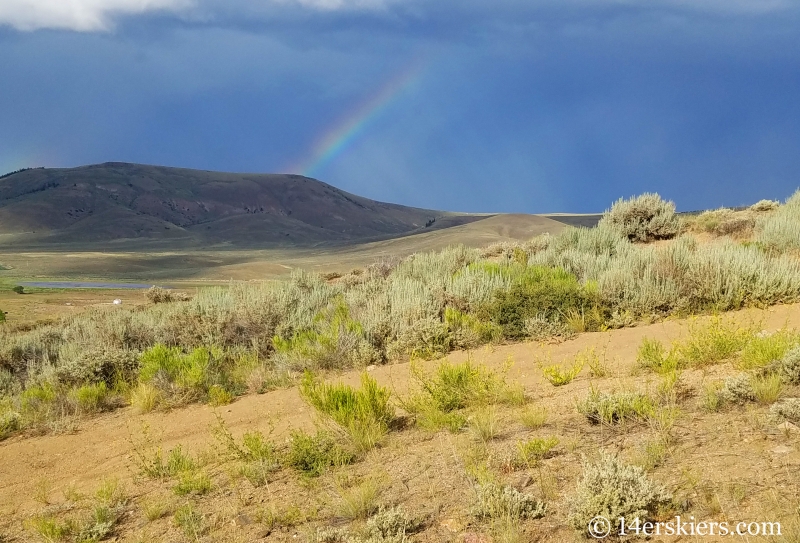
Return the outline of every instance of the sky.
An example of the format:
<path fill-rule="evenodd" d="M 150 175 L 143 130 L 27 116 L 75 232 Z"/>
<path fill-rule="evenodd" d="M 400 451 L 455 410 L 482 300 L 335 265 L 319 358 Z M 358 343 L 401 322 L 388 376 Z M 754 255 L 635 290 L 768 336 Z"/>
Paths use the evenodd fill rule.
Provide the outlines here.
<path fill-rule="evenodd" d="M 426 208 L 471 212 L 600 212 L 620 197 L 656 191 L 684 211 L 750 204 L 763 198 L 786 199 L 800 184 L 800 1 L 789 0 L 0 0 L 0 173 L 24 167 L 70 167 L 112 160 L 223 171 L 304 174 L 365 197 Z"/>

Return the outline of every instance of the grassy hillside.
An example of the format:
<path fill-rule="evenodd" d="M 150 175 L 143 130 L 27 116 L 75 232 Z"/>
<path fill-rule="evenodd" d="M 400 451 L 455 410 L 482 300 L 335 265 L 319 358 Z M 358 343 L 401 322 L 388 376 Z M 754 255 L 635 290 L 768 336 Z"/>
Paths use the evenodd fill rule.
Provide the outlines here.
<path fill-rule="evenodd" d="M 411 232 L 463 224 L 475 218 L 378 202 L 350 194 L 316 180 L 294 175 L 236 174 L 120 163 L 108 163 L 69 169 L 34 169 L 21 171 L 0 178 L 0 244 L 18 246 L 75 243 L 91 246 L 101 242 L 126 240 L 194 245 L 224 244 L 238 246 L 291 246 L 393 237 Z"/>

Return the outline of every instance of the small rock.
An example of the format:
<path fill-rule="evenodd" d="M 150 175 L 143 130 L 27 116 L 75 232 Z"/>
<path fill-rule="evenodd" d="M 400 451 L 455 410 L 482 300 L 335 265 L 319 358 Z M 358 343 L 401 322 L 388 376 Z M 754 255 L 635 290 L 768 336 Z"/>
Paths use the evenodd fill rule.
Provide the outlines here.
<path fill-rule="evenodd" d="M 241 514 L 236 517 L 234 521 L 235 525 L 240 526 L 244 526 L 248 525 L 252 523 L 252 519 L 246 514 Z"/>
<path fill-rule="evenodd" d="M 120 299 L 114 299 L 113 302 L 114 305 L 120 305 L 122 304 L 122 300 Z"/>
<path fill-rule="evenodd" d="M 442 521 L 440 525 L 445 528 L 449 531 L 454 533 L 460 531 L 463 527 L 463 523 L 456 519 L 452 518 L 449 518 Z"/>
<path fill-rule="evenodd" d="M 522 491 L 534 482 L 531 476 L 527 474 L 522 474 L 516 478 L 512 481 L 511 486 L 517 490 Z"/>
<path fill-rule="evenodd" d="M 376 367 L 376 365 L 372 364 L 374 365 L 371 365 L 367 366 L 366 370 L 369 372 L 373 371 Z"/>
<path fill-rule="evenodd" d="M 793 448 L 781 445 L 774 448 L 772 451 L 775 454 L 786 454 L 791 452 Z"/>
<path fill-rule="evenodd" d="M 786 421 L 783 423 L 778 425 L 778 429 L 783 431 L 792 432 L 800 432 L 800 427 L 788 421 Z"/>

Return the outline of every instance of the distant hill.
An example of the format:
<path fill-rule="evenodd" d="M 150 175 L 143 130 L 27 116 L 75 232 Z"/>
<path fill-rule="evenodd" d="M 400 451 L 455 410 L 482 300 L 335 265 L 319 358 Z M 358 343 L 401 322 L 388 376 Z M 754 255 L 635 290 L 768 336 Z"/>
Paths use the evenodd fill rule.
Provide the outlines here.
<path fill-rule="evenodd" d="M 122 163 L 106 163 L 67 169 L 27 169 L 0 177 L 0 246 L 106 246 L 110 243 L 163 246 L 178 242 L 182 246 L 206 247 L 215 246 L 258 247 L 304 246 L 385 239 L 458 225 L 486 218 L 482 216 L 464 215 L 379 202 L 347 193 L 323 182 L 297 175 L 226 173 Z"/>

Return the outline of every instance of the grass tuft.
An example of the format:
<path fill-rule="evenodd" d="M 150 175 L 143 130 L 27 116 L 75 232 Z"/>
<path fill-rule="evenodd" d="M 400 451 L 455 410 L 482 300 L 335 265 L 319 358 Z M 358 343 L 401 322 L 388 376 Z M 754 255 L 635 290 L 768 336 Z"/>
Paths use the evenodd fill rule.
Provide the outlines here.
<path fill-rule="evenodd" d="M 519 416 L 520 421 L 527 429 L 535 430 L 544 426 L 547 420 L 547 409 L 542 406 L 530 406 L 521 412 Z"/>
<path fill-rule="evenodd" d="M 593 424 L 617 424 L 633 420 L 645 421 L 655 413 L 655 403 L 648 395 L 632 392 L 604 393 L 592 387 L 587 398 L 577 404 L 578 412 L 582 414 Z"/>
<path fill-rule="evenodd" d="M 554 436 L 550 436 L 543 438 L 534 438 L 524 442 L 517 442 L 517 463 L 528 468 L 535 466 L 543 459 L 547 457 L 551 451 L 560 441 Z"/>
<path fill-rule="evenodd" d="M 354 459 L 354 455 L 345 449 L 327 432 L 320 430 L 315 434 L 308 434 L 300 430 L 292 432 L 289 446 L 289 450 L 285 458 L 286 464 L 303 474 L 312 477 L 317 477 L 330 468 L 350 464 Z"/>
<path fill-rule="evenodd" d="M 387 388 L 379 386 L 375 380 L 364 372 L 361 377 L 362 388 L 358 390 L 344 384 L 326 384 L 315 378 L 310 372 L 306 372 L 300 384 L 301 397 L 321 414 L 340 426 L 349 436 L 358 452 L 365 452 L 376 446 L 388 432 L 390 424 L 394 418 L 394 410 L 389 402 L 390 393 Z"/>
<path fill-rule="evenodd" d="M 571 382 L 582 370 L 584 365 L 582 360 L 576 360 L 568 369 L 563 367 L 559 364 L 554 364 L 542 367 L 543 376 L 554 386 L 562 386 Z"/>

